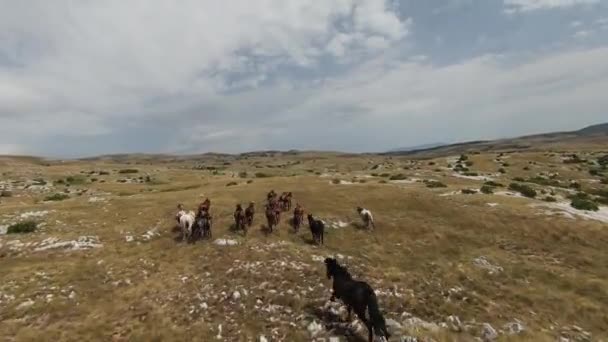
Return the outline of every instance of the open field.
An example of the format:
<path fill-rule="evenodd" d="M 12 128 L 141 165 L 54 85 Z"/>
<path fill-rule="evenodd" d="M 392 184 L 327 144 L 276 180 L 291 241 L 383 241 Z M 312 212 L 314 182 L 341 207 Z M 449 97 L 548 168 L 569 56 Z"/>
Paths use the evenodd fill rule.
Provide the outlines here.
<path fill-rule="evenodd" d="M 471 341 L 476 339 L 508 341 L 608 341 L 608 172 L 603 158 L 608 150 L 580 149 L 573 158 L 571 148 L 567 154 L 556 151 L 472 153 L 427 159 L 409 159 L 405 156 L 345 155 L 330 153 L 292 153 L 231 156 L 213 155 L 187 159 L 151 158 L 94 159 L 83 161 L 46 161 L 33 158 L 0 157 L 0 264 L 0 341 L 256 341 L 262 335 L 269 341 L 300 341 L 332 337 L 359 342 L 366 331 L 357 323 L 349 325 L 336 319 L 345 309 L 329 302 L 331 283 L 326 277 L 322 258 L 336 255 L 359 278 L 373 285 L 396 342 L 408 335 L 422 341 Z M 262 207 L 265 194 L 270 190 L 293 192 L 295 202 L 328 224 L 324 247 L 312 246 L 307 226 L 295 235 L 283 215 L 278 231 L 269 236 L 262 232 Z M 239 244 L 225 247 L 206 240 L 190 246 L 175 240 L 180 234 L 173 231 L 175 207 L 180 201 L 190 210 L 206 197 L 212 199 L 213 239 L 233 239 Z M 255 200 L 257 209 L 254 226 L 247 236 L 230 230 L 234 205 Z M 378 226 L 374 233 L 362 229 L 355 208 L 358 204 L 372 210 Z M 36 232 L 5 234 L 12 224 L 32 220 L 39 224 Z M 570 206 L 573 199 L 597 205 L 599 210 L 579 210 Z M 522 187 L 536 191 L 534 199 L 520 194 Z"/>

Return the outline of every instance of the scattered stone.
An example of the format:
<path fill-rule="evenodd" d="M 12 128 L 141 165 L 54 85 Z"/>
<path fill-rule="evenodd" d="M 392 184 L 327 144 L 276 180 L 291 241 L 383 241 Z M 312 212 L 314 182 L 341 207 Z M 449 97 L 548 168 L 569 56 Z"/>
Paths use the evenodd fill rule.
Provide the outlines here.
<path fill-rule="evenodd" d="M 491 264 L 486 258 L 485 256 L 481 256 L 479 257 L 474 259 L 473 262 L 474 265 L 480 268 L 487 270 L 489 274 L 493 274 L 498 273 L 503 271 L 503 268 L 499 266 Z"/>
<path fill-rule="evenodd" d="M 127 242 L 132 242 L 134 241 L 134 237 L 130 235 L 129 235 L 125 236 L 126 243 Z"/>
<path fill-rule="evenodd" d="M 258 342 L 268 342 L 267 338 L 263 335 L 260 335 L 258 339 Z"/>
<path fill-rule="evenodd" d="M 17 308 L 19 310 L 28 308 L 34 305 L 36 303 L 33 300 L 29 299 L 24 302 L 18 305 Z"/>
<path fill-rule="evenodd" d="M 234 291 L 232 295 L 232 299 L 235 301 L 239 300 L 241 297 L 241 293 L 240 295 L 239 291 Z"/>
<path fill-rule="evenodd" d="M 239 243 L 235 240 L 229 239 L 216 239 L 214 242 L 215 245 L 224 246 L 233 246 L 238 244 Z"/>
<path fill-rule="evenodd" d="M 413 336 L 401 336 L 399 340 L 401 342 L 418 342 L 418 338 Z"/>
<path fill-rule="evenodd" d="M 316 322 L 316 320 L 313 320 L 307 327 L 307 329 L 312 338 L 313 337 L 314 337 L 321 333 L 323 329 L 322 325 Z"/>
<path fill-rule="evenodd" d="M 388 318 L 385 322 L 388 329 L 390 329 L 394 334 L 394 332 L 402 330 L 403 326 L 398 322 L 392 319 Z"/>
<path fill-rule="evenodd" d="M 524 331 L 525 327 L 518 321 L 514 322 L 511 322 L 507 323 L 503 326 L 503 330 L 504 330 L 509 334 L 513 335 L 518 334 Z"/>
<path fill-rule="evenodd" d="M 498 334 L 494 328 L 488 323 L 484 323 L 482 324 L 481 333 L 481 337 L 483 341 L 490 341 L 495 340 L 498 336 Z"/>
<path fill-rule="evenodd" d="M 451 330 L 455 332 L 459 332 L 463 330 L 463 327 L 461 322 L 458 316 L 452 315 L 451 315 L 447 317 L 448 326 Z"/>
<path fill-rule="evenodd" d="M 78 240 L 66 241 L 61 241 L 58 239 L 53 237 L 43 240 L 35 250 L 36 251 L 43 251 L 53 249 L 83 250 L 86 249 L 99 248 L 103 246 L 99 241 L 98 236 L 80 236 Z"/>
<path fill-rule="evenodd" d="M 7 232 L 8 226 L 6 225 L 0 225 L 0 235 L 4 235 L 8 233 Z"/>
<path fill-rule="evenodd" d="M 72 290 L 69 295 L 68 298 L 72 300 L 74 300 L 76 298 L 76 294 L 75 291 Z"/>

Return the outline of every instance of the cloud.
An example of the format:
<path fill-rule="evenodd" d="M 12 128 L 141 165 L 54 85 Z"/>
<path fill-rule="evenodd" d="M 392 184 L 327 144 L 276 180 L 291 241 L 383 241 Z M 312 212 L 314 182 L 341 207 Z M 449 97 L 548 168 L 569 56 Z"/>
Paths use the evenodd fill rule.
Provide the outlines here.
<path fill-rule="evenodd" d="M 586 5 L 598 4 L 601 0 L 504 0 L 504 4 L 507 6 L 506 13 L 525 12 L 543 9 L 547 9 L 566 8 L 575 6 Z"/>

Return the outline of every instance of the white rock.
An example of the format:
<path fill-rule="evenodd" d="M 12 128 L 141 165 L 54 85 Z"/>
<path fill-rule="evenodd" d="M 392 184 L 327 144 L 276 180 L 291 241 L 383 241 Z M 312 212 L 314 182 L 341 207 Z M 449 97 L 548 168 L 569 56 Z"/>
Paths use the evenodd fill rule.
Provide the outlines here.
<path fill-rule="evenodd" d="M 401 336 L 399 341 L 402 342 L 418 342 L 418 339 L 416 337 L 412 336 Z"/>
<path fill-rule="evenodd" d="M 393 331 L 400 330 L 403 328 L 401 324 L 396 321 L 392 319 L 388 318 L 385 322 L 387 327 L 393 330 Z"/>
<path fill-rule="evenodd" d="M 5 235 L 7 232 L 8 226 L 6 225 L 0 225 L 0 235 Z"/>
<path fill-rule="evenodd" d="M 447 317 L 447 321 L 449 326 L 452 331 L 458 332 L 462 331 L 462 324 L 458 316 L 457 316 L 452 315 Z"/>
<path fill-rule="evenodd" d="M 314 337 L 321 333 L 323 329 L 322 325 L 316 322 L 316 320 L 313 320 L 307 327 L 307 329 L 312 338 L 313 337 Z"/>
<path fill-rule="evenodd" d="M 512 335 L 521 333 L 522 332 L 526 329 L 525 328 L 520 322 L 516 321 L 517 322 L 510 322 L 504 325 L 503 328 L 507 333 Z"/>
<path fill-rule="evenodd" d="M 340 342 L 340 339 L 337 337 L 329 337 L 329 342 Z"/>
<path fill-rule="evenodd" d="M 229 239 L 216 239 L 214 242 L 215 245 L 224 246 L 233 246 L 238 244 L 239 243 L 235 240 Z"/>
<path fill-rule="evenodd" d="M 125 238 L 126 242 L 130 242 L 134 241 L 134 237 L 129 235 L 125 236 Z"/>
<path fill-rule="evenodd" d="M 24 302 L 18 305 L 17 308 L 19 310 L 23 309 L 28 308 L 34 305 L 36 303 L 33 300 L 29 299 Z"/>
<path fill-rule="evenodd" d="M 268 342 L 267 338 L 263 335 L 260 335 L 258 339 L 259 342 Z"/>
<path fill-rule="evenodd" d="M 235 301 L 239 300 L 241 297 L 241 293 L 240 295 L 239 291 L 234 291 L 232 295 L 232 299 Z"/>
<path fill-rule="evenodd" d="M 498 336 L 498 334 L 494 328 L 488 323 L 483 323 L 481 331 L 481 338 L 485 341 L 490 341 L 495 340 Z"/>
<path fill-rule="evenodd" d="M 499 266 L 491 264 L 484 256 L 480 256 L 480 257 L 474 259 L 473 262 L 474 265 L 480 268 L 487 270 L 489 274 L 493 274 L 498 273 L 503 271 L 503 268 Z"/>
<path fill-rule="evenodd" d="M 72 300 L 74 300 L 76 298 L 76 294 L 75 291 L 72 290 L 69 295 L 68 298 Z"/>

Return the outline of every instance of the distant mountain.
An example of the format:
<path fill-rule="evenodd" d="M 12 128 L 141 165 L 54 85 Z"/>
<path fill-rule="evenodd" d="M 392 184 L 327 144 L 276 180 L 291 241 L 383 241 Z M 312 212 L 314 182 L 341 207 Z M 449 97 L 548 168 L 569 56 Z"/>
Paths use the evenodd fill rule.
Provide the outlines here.
<path fill-rule="evenodd" d="M 608 145 L 608 123 L 593 125 L 574 131 L 545 133 L 512 138 L 492 140 L 490 141 L 474 141 L 416 149 L 391 151 L 381 154 L 386 155 L 405 155 L 414 157 L 431 158 L 451 155 L 476 151 L 477 152 L 511 151 L 524 150 L 529 151 L 553 149 L 558 150 L 565 150 L 582 147 L 605 150 Z"/>
<path fill-rule="evenodd" d="M 408 147 L 397 148 L 389 150 L 388 152 L 402 152 L 420 150 L 429 149 L 447 145 L 446 143 L 428 143 L 430 144 L 425 144 Z"/>

